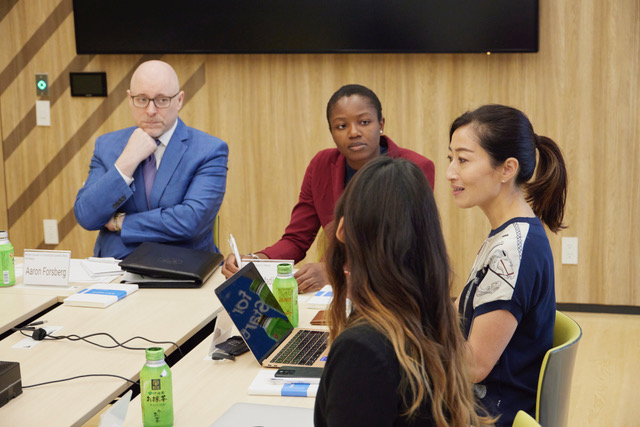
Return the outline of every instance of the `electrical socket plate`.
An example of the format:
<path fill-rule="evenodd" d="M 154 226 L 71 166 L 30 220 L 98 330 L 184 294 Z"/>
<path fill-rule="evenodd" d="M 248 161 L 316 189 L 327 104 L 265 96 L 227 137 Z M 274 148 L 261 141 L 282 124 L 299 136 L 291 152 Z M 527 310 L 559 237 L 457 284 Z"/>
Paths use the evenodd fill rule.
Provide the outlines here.
<path fill-rule="evenodd" d="M 36 103 L 36 126 L 51 126 L 50 105 L 50 100 L 37 100 Z"/>
<path fill-rule="evenodd" d="M 562 237 L 562 264 L 578 264 L 578 237 Z"/>
<path fill-rule="evenodd" d="M 43 219 L 44 233 L 44 244 L 50 244 L 55 245 L 59 244 L 59 237 L 57 219 Z"/>

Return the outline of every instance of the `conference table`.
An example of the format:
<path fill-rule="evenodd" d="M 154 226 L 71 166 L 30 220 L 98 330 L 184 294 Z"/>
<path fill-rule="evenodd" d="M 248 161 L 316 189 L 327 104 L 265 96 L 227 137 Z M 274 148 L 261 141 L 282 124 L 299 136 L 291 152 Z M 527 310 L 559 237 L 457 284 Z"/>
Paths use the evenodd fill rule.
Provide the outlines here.
<path fill-rule="evenodd" d="M 171 368 L 172 374 L 174 409 L 174 423 L 175 427 L 186 426 L 209 426 L 236 402 L 242 402 L 271 405 L 313 408 L 316 399 L 311 397 L 293 397 L 248 395 L 248 387 L 262 368 L 250 352 L 237 357 L 234 361 L 216 362 L 207 357 L 214 334 L 212 334 Z M 129 405 L 124 426 L 142 426 L 140 394 Z M 300 295 L 300 327 L 309 326 L 311 320 L 318 310 L 306 308 L 306 302 L 311 295 Z"/>
<path fill-rule="evenodd" d="M 54 297 L 56 302 L 62 302 L 67 297 L 94 283 L 69 283 L 69 286 L 49 286 L 27 285 L 21 284 L 19 279 L 17 284 L 13 286 L 0 288 L 0 295 L 14 294 L 25 295 L 34 295 Z"/>
<path fill-rule="evenodd" d="M 181 345 L 213 320 L 222 309 L 213 289 L 225 279 L 218 270 L 199 289 L 141 289 L 105 309 L 61 305 L 34 320 L 47 320 L 47 326 L 63 327 L 53 335 L 85 335 L 101 332 L 109 333 L 121 342 L 138 335 L 156 341 L 171 341 Z M 19 362 L 23 387 L 39 383 L 90 374 L 112 374 L 136 381 L 145 362 L 145 352 L 119 348 L 101 348 L 82 341 L 58 340 L 45 340 L 28 349 L 13 347 L 25 338 L 21 333 L 13 333 L 0 341 L 0 360 Z M 0 410 L 0 426 L 36 425 L 59 426 L 82 425 L 132 385 L 127 380 L 111 377 L 88 377 L 23 389 L 22 394 L 11 400 Z M 63 299 L 65 294 L 73 291 L 49 289 L 41 291 L 14 287 L 0 290 L 2 304 L 11 305 L 11 300 L 23 301 L 24 313 L 11 314 L 13 320 L 7 322 L 3 316 L 0 323 L 6 327 L 22 319 L 30 318 L 38 309 Z M 144 349 L 153 345 L 137 339 L 127 345 Z M 112 346 L 112 341 L 104 337 L 93 337 L 94 342 Z M 168 356 L 176 350 L 172 344 L 161 344 Z"/>
<path fill-rule="evenodd" d="M 70 283 L 69 286 L 44 286 L 26 285 L 22 283 L 22 274 L 16 274 L 16 284 L 8 287 L 0 286 L 0 334 L 1 334 L 21 324 L 32 317 L 50 308 L 63 301 L 66 297 L 75 293 L 87 286 L 87 283 Z M 18 265 L 17 272 L 22 269 L 22 257 L 17 257 L 16 261 Z"/>
<path fill-rule="evenodd" d="M 57 297 L 53 296 L 27 294 L 18 292 L 6 291 L 0 288 L 0 335 L 27 320 L 57 303 Z"/>

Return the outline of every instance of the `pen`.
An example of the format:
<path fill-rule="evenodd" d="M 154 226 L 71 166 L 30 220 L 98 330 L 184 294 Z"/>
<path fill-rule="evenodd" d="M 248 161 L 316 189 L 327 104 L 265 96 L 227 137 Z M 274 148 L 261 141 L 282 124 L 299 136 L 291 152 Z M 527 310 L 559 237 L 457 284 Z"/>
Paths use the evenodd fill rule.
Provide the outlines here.
<path fill-rule="evenodd" d="M 236 242 L 232 234 L 230 234 L 229 240 L 229 244 L 234 254 L 236 259 L 236 263 L 238 267 L 238 268 L 242 268 L 242 261 L 237 247 Z"/>

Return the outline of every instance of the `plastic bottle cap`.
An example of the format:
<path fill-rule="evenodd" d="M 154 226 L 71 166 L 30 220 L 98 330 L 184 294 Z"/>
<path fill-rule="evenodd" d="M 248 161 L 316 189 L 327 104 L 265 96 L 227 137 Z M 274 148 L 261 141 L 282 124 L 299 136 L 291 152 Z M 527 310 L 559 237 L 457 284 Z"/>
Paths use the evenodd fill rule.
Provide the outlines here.
<path fill-rule="evenodd" d="M 8 232 L 3 230 L 1 231 L 0 232 L 0 239 L 8 239 Z"/>
<path fill-rule="evenodd" d="M 281 263 L 277 265 L 277 273 L 280 274 L 291 274 L 292 272 L 292 265 L 288 263 Z"/>
<path fill-rule="evenodd" d="M 163 360 L 164 358 L 164 352 L 163 348 L 157 347 L 150 347 L 152 348 L 147 348 L 145 353 L 146 355 L 146 359 L 150 361 L 154 361 Z"/>

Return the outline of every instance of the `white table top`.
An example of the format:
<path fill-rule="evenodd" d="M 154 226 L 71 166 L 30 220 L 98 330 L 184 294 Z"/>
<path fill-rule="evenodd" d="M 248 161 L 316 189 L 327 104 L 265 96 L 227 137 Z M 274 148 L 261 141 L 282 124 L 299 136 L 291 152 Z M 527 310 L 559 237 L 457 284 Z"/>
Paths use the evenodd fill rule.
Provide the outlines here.
<path fill-rule="evenodd" d="M 49 326 L 63 326 L 55 335 L 85 335 L 97 332 L 108 332 L 121 342 L 137 335 L 159 341 L 172 341 L 182 344 L 213 319 L 222 308 L 214 292 L 215 286 L 225 280 L 218 270 L 200 289 L 141 289 L 105 309 L 80 307 L 60 306 L 43 316 Z M 90 373 L 107 373 L 120 375 L 135 381 L 145 361 L 144 351 L 127 350 L 122 348 L 104 349 L 80 341 L 58 340 L 41 342 L 31 349 L 17 349 L 11 347 L 25 337 L 14 333 L 0 342 L 0 357 L 3 361 L 19 361 L 23 386 Z M 22 394 L 0 409 L 0 425 L 38 425 L 59 426 L 81 425 L 129 387 L 130 383 L 120 379 L 105 377 L 92 377 L 25 389 Z M 128 345 L 145 348 L 152 345 L 139 340 Z M 102 336 L 94 341 L 106 344 L 111 342 Z M 170 345 L 162 345 L 169 354 L 176 349 Z"/>
<path fill-rule="evenodd" d="M 33 295 L 21 293 L 4 292 L 4 288 L 0 288 L 0 334 L 8 330 L 35 315 L 56 304 L 57 300 L 56 296 L 37 295 Z"/>
<path fill-rule="evenodd" d="M 236 402 L 240 402 L 313 408 L 315 403 L 315 398 L 301 397 L 253 396 L 248 394 L 248 387 L 262 368 L 250 353 L 246 353 L 236 358 L 235 362 L 215 362 L 206 358 L 213 338 L 212 334 L 172 367 L 174 410 L 174 425 L 178 427 L 183 426 L 209 426 Z M 140 395 L 129 404 L 125 426 L 142 426 Z M 301 295 L 300 326 L 308 326 L 311 320 L 318 310 L 304 308 L 306 299 L 311 295 Z"/>
<path fill-rule="evenodd" d="M 25 295 L 33 295 L 53 297 L 59 302 L 61 302 L 67 297 L 91 285 L 90 283 L 84 283 L 82 284 L 71 284 L 67 287 L 49 286 L 41 286 L 17 284 L 11 287 L 4 288 L 0 288 L 0 295 L 8 294 Z"/>

